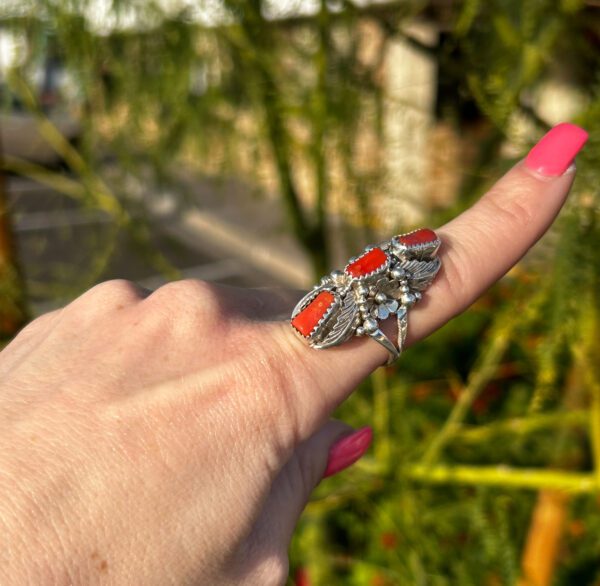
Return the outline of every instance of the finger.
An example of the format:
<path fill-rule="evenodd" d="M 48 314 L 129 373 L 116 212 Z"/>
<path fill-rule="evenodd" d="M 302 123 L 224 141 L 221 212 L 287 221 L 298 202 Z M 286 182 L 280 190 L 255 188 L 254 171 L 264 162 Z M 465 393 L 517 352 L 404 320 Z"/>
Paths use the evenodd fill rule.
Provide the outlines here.
<path fill-rule="evenodd" d="M 442 325 L 469 305 L 521 258 L 549 227 L 565 201 L 574 178 L 575 170 L 572 161 L 585 142 L 587 134 L 576 126 L 566 124 L 557 126 L 545 136 L 525 160 L 517 164 L 470 209 L 437 231 L 442 241 L 440 252 L 442 269 L 420 303 L 410 310 L 408 344 L 414 343 Z M 371 339 L 354 339 L 339 347 L 321 351 L 313 350 L 297 338 L 288 323 L 273 325 L 269 333 L 284 350 L 286 372 L 297 411 L 300 438 L 309 436 L 338 404 L 347 397 L 360 381 L 387 359 L 387 351 Z M 386 324 L 388 336 L 393 336 L 394 323 Z M 315 388 L 315 393 L 307 393 L 306 388 Z"/>
<path fill-rule="evenodd" d="M 305 294 L 301 291 L 282 288 L 241 288 L 217 284 L 213 285 L 218 288 L 222 303 L 222 307 L 228 315 L 242 317 L 258 321 L 272 321 L 286 319 L 291 313 L 297 301 L 298 297 Z"/>
<path fill-rule="evenodd" d="M 482 293 L 513 267 L 550 227 L 565 201 L 575 176 L 574 168 L 559 178 L 549 181 L 531 173 L 523 163 L 519 163 L 506 175 L 474 206 L 437 231 L 444 244 L 444 251 L 442 255 L 442 269 L 426 295 L 427 300 L 411 314 L 411 326 L 407 341 L 409 345 L 423 338 L 471 305 Z"/>
<path fill-rule="evenodd" d="M 243 288 L 203 281 L 202 286 L 215 292 L 215 297 L 219 302 L 219 308 L 222 313 L 232 318 L 240 317 L 259 321 L 285 319 L 291 312 L 302 292 L 283 288 Z M 177 282 L 176 281 L 160 287 L 148 297 L 151 303 L 157 295 L 161 295 L 165 289 Z"/>
<path fill-rule="evenodd" d="M 259 288 L 245 289 L 218 284 L 220 295 L 223 295 L 223 306 L 229 315 L 235 315 L 258 321 L 272 321 L 286 319 L 291 313 L 297 301 L 298 297 L 305 294 L 301 291 L 282 288 Z"/>
<path fill-rule="evenodd" d="M 363 456 L 368 449 L 372 438 L 372 431 L 369 426 L 356 430 L 341 421 L 330 420 L 318 431 L 296 448 L 292 456 L 280 472 L 273 485 L 256 528 L 259 539 L 270 539 L 287 547 L 299 518 L 316 486 L 323 478 L 343 471 Z"/>

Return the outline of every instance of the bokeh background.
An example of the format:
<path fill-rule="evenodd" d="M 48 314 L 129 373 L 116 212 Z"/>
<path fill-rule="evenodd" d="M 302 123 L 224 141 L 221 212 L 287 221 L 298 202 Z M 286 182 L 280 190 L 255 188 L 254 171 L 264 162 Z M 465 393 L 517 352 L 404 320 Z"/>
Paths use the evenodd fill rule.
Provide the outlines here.
<path fill-rule="evenodd" d="M 529 586 L 600 585 L 600 5 L 597 0 L 354 0 L 3 0 L 0 6 L 0 335 L 4 345 L 30 318 L 65 303 L 98 281 L 123 276 L 153 289 L 168 280 L 191 277 L 244 286 L 305 287 L 369 243 L 423 224 L 435 226 L 469 206 L 553 124 L 568 120 L 586 127 L 592 138 L 578 160 L 578 175 L 570 200 L 555 227 L 508 276 L 462 316 L 405 354 L 396 366 L 377 371 L 340 410 L 338 416 L 356 426 L 372 424 L 376 438 L 370 454 L 349 471 L 320 485 L 300 524 L 292 546 L 290 585 Z"/>

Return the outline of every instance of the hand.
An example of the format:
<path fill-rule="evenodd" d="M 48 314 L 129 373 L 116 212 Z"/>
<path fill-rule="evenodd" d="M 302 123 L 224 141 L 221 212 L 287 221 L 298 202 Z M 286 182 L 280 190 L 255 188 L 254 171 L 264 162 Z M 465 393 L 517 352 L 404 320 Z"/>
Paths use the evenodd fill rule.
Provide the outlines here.
<path fill-rule="evenodd" d="M 387 352 L 371 340 L 358 338 L 338 348 L 319 352 L 305 346 L 288 324 L 270 319 L 292 305 L 283 295 L 264 291 L 242 291 L 194 281 L 173 282 L 150 294 L 126 281 L 111 281 L 95 287 L 62 309 L 34 320 L 0 355 L 0 583 L 5 584 L 90 584 L 103 581 L 116 584 L 283 584 L 287 576 L 287 547 L 297 519 L 324 472 L 339 470 L 359 457 L 368 447 L 368 430 L 348 440 L 349 427 L 329 419 L 331 413 L 371 371 L 386 360 Z M 574 177 L 574 167 L 566 168 L 584 142 L 586 134 L 570 125 L 556 128 L 526 160 L 516 165 L 471 209 L 437 231 L 441 238 L 443 268 L 421 303 L 411 310 L 408 344 L 416 342 L 460 312 L 512 266 L 547 229 L 563 204 Z"/>

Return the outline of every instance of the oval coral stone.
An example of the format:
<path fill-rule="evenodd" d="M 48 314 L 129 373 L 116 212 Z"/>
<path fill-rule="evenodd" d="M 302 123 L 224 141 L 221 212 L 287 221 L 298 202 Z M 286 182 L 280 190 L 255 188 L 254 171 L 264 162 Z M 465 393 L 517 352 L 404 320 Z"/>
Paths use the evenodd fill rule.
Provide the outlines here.
<path fill-rule="evenodd" d="M 354 277 L 360 277 L 371 273 L 382 266 L 386 262 L 387 257 L 384 251 L 379 248 L 373 248 L 346 267 L 346 273 Z"/>
<path fill-rule="evenodd" d="M 423 228 L 409 234 L 397 237 L 398 242 L 407 246 L 412 246 L 429 243 L 437 240 L 437 236 L 435 232 L 431 229 Z"/>
<path fill-rule="evenodd" d="M 328 291 L 321 291 L 307 306 L 292 319 L 291 323 L 293 327 L 305 337 L 309 336 L 314 328 L 335 300 L 334 295 Z"/>

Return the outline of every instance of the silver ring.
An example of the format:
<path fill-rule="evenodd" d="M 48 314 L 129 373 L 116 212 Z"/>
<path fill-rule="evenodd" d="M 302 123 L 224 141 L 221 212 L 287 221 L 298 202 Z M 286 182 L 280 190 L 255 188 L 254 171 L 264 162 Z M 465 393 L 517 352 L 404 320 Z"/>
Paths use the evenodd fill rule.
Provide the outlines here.
<path fill-rule="evenodd" d="M 389 356 L 388 365 L 399 357 L 404 347 L 408 329 L 408 310 L 421 299 L 423 291 L 430 285 L 441 266 L 441 262 L 437 255 L 441 242 L 433 230 L 423 228 L 409 233 L 397 236 L 376 246 L 369 246 L 358 256 L 350 259 L 343 271 L 335 270 L 321 279 L 317 285 L 299 301 L 292 313 L 291 324 L 295 332 L 317 350 L 340 345 L 354 336 L 369 336 L 387 349 Z M 378 325 L 394 314 L 398 324 L 398 338 L 396 346 L 382 331 Z"/>

